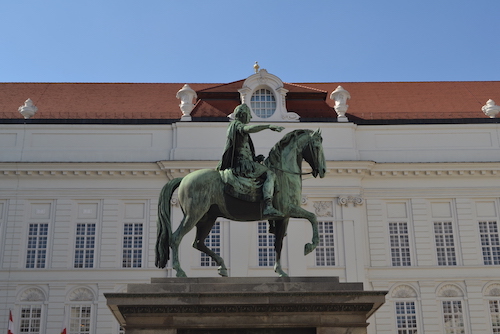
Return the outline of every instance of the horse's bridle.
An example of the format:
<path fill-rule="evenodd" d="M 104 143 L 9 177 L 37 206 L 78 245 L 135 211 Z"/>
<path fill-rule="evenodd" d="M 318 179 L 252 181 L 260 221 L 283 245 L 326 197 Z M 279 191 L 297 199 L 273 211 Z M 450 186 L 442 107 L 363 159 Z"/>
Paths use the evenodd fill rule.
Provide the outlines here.
<path fill-rule="evenodd" d="M 312 172 L 305 173 L 299 172 L 287 171 L 280 168 L 278 168 L 274 166 L 269 166 L 269 168 L 281 171 L 282 172 L 295 175 L 308 175 L 314 173 Z M 313 155 L 312 144 L 311 145 L 312 139 L 312 137 L 310 137 L 308 141 L 308 143 L 309 153 L 310 151 L 312 156 Z M 312 157 L 313 159 L 314 161 L 314 157 Z"/>

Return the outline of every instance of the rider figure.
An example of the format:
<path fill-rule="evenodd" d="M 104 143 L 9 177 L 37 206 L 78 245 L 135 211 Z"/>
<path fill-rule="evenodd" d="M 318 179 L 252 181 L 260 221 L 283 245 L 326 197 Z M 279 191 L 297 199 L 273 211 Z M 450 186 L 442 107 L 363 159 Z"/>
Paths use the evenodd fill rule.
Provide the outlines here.
<path fill-rule="evenodd" d="M 235 120 L 231 122 L 228 128 L 226 145 L 223 156 L 217 167 L 217 170 L 231 169 L 236 176 L 251 178 L 257 178 L 265 175 L 265 180 L 263 186 L 263 196 L 265 204 L 263 212 L 264 216 L 280 217 L 284 215 L 273 206 L 274 185 L 276 176 L 270 169 L 261 163 L 264 159 L 264 155 L 255 156 L 255 152 L 253 144 L 249 134 L 261 131 L 267 129 L 274 131 L 280 132 L 285 128 L 280 126 L 259 124 L 253 125 L 248 125 L 251 118 L 251 113 L 249 108 L 245 103 L 235 108 L 234 114 Z"/>

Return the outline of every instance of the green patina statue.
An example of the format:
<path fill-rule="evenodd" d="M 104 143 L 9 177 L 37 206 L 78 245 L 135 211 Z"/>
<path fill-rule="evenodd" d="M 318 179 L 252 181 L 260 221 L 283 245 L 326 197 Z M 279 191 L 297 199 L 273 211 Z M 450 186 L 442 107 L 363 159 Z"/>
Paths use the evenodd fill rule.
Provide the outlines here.
<path fill-rule="evenodd" d="M 305 245 L 304 253 L 308 254 L 317 247 L 319 240 L 316 216 L 312 213 L 301 208 L 301 196 L 302 178 L 301 163 L 303 159 L 311 165 L 313 177 L 325 177 L 326 167 L 320 130 L 295 130 L 285 135 L 271 150 L 267 159 L 256 155 L 249 134 L 268 129 L 275 131 L 282 131 L 283 127 L 272 125 L 248 125 L 251 115 L 248 107 L 244 104 L 237 107 L 234 112 L 235 120 L 229 125 L 227 141 L 223 156 L 216 170 L 204 169 L 193 172 L 184 177 L 171 180 L 163 188 L 160 194 L 158 209 L 158 232 L 156 246 L 156 267 L 165 268 L 172 249 L 172 266 L 178 277 L 186 276 L 180 265 L 178 254 L 179 245 L 184 235 L 196 226 L 197 231 L 193 246 L 211 257 L 219 266 L 218 271 L 221 276 L 229 276 L 223 259 L 203 243 L 219 216 L 236 221 L 255 221 L 265 219 L 269 221 L 270 231 L 276 236 L 275 241 L 276 260 L 274 270 L 281 276 L 287 276 L 281 266 L 281 251 L 288 224 L 289 218 L 305 218 L 311 223 L 313 233 L 312 242 Z M 179 203 L 184 213 L 184 217 L 176 232 L 172 232 L 170 200 L 177 187 Z"/>

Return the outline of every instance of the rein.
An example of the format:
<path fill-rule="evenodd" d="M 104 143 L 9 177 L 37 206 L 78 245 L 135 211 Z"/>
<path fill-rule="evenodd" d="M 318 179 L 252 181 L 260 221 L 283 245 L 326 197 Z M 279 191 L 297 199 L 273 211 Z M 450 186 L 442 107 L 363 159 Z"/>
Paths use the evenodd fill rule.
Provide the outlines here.
<path fill-rule="evenodd" d="M 278 170 L 285 173 L 297 175 L 305 175 L 312 174 L 312 172 L 304 173 L 300 172 L 296 172 L 288 171 L 272 166 L 269 166 L 269 168 L 273 169 Z"/>

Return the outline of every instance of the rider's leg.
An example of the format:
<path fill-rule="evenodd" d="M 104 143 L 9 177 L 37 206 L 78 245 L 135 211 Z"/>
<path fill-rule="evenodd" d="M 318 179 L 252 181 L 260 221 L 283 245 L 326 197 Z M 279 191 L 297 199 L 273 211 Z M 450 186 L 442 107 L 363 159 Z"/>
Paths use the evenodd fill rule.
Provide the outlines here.
<path fill-rule="evenodd" d="M 263 212 L 264 216 L 282 217 L 284 215 L 280 211 L 274 208 L 273 203 L 274 189 L 275 179 L 276 177 L 273 171 L 268 170 L 266 173 L 266 179 L 263 185 L 263 195 L 265 206 Z"/>

